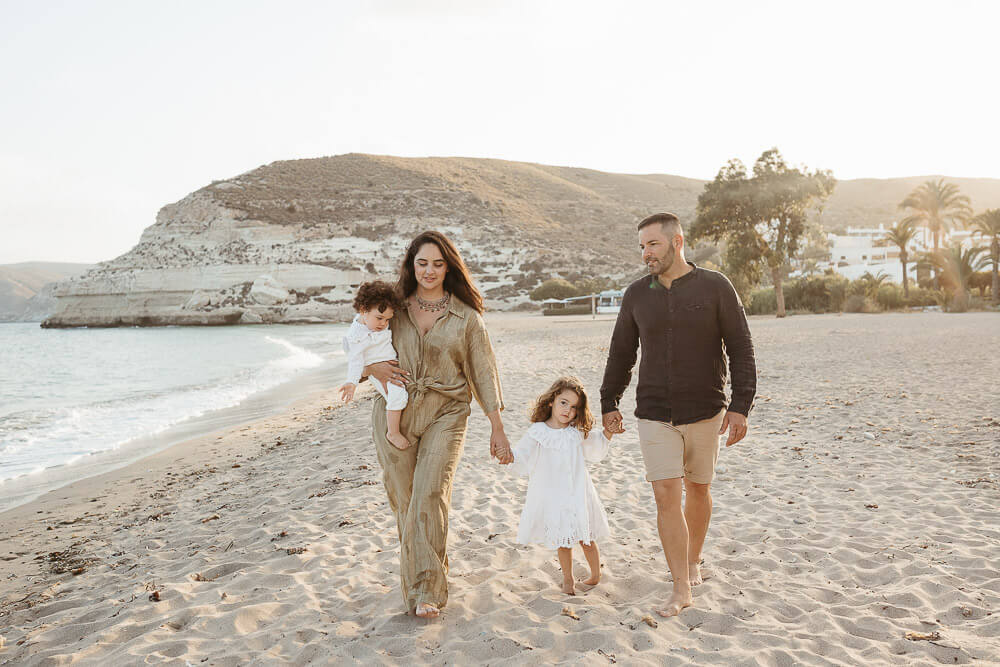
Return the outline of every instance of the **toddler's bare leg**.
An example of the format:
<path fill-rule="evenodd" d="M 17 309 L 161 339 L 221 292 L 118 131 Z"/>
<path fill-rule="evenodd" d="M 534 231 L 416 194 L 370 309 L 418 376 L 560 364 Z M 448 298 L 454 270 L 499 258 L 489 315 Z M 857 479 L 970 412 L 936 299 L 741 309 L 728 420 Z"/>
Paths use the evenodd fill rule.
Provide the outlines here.
<path fill-rule="evenodd" d="M 575 595 L 575 584 L 573 574 L 572 549 L 560 547 L 557 551 L 560 565 L 563 576 L 563 582 L 561 588 L 562 592 L 568 595 Z"/>
<path fill-rule="evenodd" d="M 598 585 L 601 576 L 600 567 L 600 556 L 598 546 L 595 540 L 588 544 L 580 542 L 582 548 L 590 569 L 590 576 L 581 583 L 591 586 Z"/>
<path fill-rule="evenodd" d="M 387 439 L 396 448 L 402 450 L 409 448 L 411 444 L 407 439 L 400 431 L 400 426 L 401 410 L 386 410 L 387 422 Z"/>

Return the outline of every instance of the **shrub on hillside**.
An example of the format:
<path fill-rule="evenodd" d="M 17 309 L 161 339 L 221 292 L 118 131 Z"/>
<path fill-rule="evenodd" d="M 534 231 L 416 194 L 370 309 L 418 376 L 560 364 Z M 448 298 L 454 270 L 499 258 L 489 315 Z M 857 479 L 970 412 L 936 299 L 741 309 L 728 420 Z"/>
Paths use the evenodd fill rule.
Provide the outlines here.
<path fill-rule="evenodd" d="M 547 280 L 531 292 L 530 298 L 535 301 L 541 301 L 547 299 L 562 299 L 578 295 L 578 291 L 576 287 L 568 281 L 560 278 Z"/>

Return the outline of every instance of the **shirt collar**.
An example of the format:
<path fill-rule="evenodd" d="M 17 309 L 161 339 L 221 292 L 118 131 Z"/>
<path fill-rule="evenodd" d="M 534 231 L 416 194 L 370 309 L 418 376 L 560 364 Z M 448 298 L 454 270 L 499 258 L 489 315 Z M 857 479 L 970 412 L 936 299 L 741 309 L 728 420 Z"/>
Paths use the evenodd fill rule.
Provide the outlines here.
<path fill-rule="evenodd" d="M 695 276 L 699 269 L 696 264 L 690 261 L 685 262 L 690 266 L 692 270 L 676 279 L 671 283 L 674 285 L 685 282 Z M 662 289 L 666 289 L 655 275 L 650 275 L 650 283 L 649 287 L 654 289 L 658 288 Z"/>

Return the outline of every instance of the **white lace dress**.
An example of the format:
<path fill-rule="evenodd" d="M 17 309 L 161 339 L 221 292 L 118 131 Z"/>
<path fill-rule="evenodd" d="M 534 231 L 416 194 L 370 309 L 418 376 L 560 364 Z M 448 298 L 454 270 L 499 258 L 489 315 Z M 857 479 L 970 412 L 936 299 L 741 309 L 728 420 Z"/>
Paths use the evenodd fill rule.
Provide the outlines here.
<path fill-rule="evenodd" d="M 570 547 L 579 542 L 589 543 L 610 536 L 606 514 L 586 467 L 586 462 L 599 462 L 608 454 L 610 443 L 600 428 L 595 428 L 585 440 L 580 431 L 571 426 L 559 430 L 537 421 L 513 449 L 514 461 L 510 466 L 516 474 L 529 477 L 528 488 L 518 530 L 518 542 L 522 544 L 538 544 L 549 548 Z"/>

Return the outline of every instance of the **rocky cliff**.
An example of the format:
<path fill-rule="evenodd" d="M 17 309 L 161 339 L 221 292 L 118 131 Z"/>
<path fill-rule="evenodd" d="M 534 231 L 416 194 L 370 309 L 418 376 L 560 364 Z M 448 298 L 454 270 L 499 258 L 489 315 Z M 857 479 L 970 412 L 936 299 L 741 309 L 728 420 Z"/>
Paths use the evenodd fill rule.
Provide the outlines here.
<path fill-rule="evenodd" d="M 510 308 L 526 300 L 528 292 L 548 276 L 573 274 L 619 276 L 635 271 L 638 264 L 634 233 L 635 220 L 653 210 L 671 209 L 690 216 L 702 184 L 696 180 L 667 176 L 634 176 L 494 160 L 453 158 L 410 159 L 362 154 L 273 163 L 225 181 L 216 182 L 164 207 L 133 249 L 77 278 L 58 283 L 53 291 L 58 307 L 43 327 L 338 321 L 350 318 L 354 290 L 360 282 L 377 277 L 393 280 L 406 245 L 420 230 L 441 230 L 455 240 L 492 308 Z"/>
<path fill-rule="evenodd" d="M 162 209 L 132 251 L 52 288 L 57 308 L 42 326 L 99 326 L 333 321 L 349 319 L 354 290 L 360 282 L 376 277 L 393 280 L 406 245 L 420 230 L 442 230 L 456 241 L 492 309 L 508 309 L 526 301 L 529 291 L 549 277 L 628 277 L 641 270 L 634 223 L 651 212 L 671 210 L 690 223 L 705 181 L 674 176 L 614 174 L 585 169 L 472 158 L 408 158 L 351 154 L 333 157 L 272 163 L 228 180 L 215 182 Z M 903 179 L 843 181 L 827 203 L 819 220 L 826 227 L 891 225 L 899 216 L 896 204 L 926 176 Z M 950 179 L 971 196 L 976 210 L 1000 206 L 1000 182 L 990 179 Z"/>

